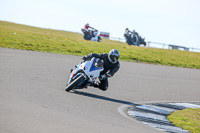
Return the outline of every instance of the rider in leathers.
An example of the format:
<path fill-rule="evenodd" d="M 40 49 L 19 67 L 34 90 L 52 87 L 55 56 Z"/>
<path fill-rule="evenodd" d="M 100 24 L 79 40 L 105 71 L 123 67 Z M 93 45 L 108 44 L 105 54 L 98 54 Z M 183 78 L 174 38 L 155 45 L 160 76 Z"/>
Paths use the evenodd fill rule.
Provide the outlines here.
<path fill-rule="evenodd" d="M 87 24 L 83 27 L 89 31 L 90 34 L 91 32 L 92 37 L 95 37 L 94 32 L 94 28 L 92 28 L 89 24 L 88 22 Z"/>
<path fill-rule="evenodd" d="M 93 86 L 98 88 L 104 91 L 106 91 L 108 88 L 108 77 L 112 77 L 119 69 L 120 68 L 120 64 L 118 60 L 120 56 L 120 54 L 118 50 L 114 49 L 113 49 L 111 50 L 110 50 L 109 54 L 105 53 L 101 54 L 97 54 L 93 53 L 89 55 L 83 57 L 82 59 L 84 60 L 88 60 L 94 57 L 102 59 L 104 62 L 104 69 L 100 74 L 100 78 L 99 76 L 100 82 L 99 84 L 98 82 L 93 84 Z"/>

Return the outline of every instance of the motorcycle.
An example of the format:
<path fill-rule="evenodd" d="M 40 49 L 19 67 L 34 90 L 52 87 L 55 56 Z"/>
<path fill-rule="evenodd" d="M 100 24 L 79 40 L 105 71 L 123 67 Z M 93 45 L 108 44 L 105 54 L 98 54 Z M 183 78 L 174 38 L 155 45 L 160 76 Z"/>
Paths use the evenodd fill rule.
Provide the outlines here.
<path fill-rule="evenodd" d="M 144 44 L 142 45 L 146 46 L 146 43 L 143 38 L 140 37 L 137 33 L 129 32 L 126 34 L 124 34 L 124 36 L 127 44 L 128 43 L 130 45 L 140 46 L 140 44 Z"/>
<path fill-rule="evenodd" d="M 77 89 L 83 89 L 88 87 L 86 86 L 92 86 L 93 83 L 97 81 L 100 76 L 100 72 L 104 70 L 103 65 L 103 60 L 102 60 L 98 58 L 93 57 L 92 59 L 87 61 L 83 61 L 79 64 L 73 69 L 71 71 L 69 80 L 67 85 L 65 89 L 65 91 L 69 92 L 70 90 Z"/>
<path fill-rule="evenodd" d="M 84 34 L 83 37 L 85 40 L 88 40 L 100 42 L 103 40 L 101 38 L 98 34 L 98 30 L 97 30 L 93 28 L 90 28 L 93 30 L 83 29 L 85 28 L 81 29 L 81 30 L 83 33 Z"/>

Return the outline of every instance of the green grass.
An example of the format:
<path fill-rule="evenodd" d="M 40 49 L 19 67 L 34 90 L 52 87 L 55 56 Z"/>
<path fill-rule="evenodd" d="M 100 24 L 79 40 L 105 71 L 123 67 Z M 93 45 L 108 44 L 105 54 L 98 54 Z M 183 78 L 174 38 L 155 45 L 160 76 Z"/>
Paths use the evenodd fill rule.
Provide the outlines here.
<path fill-rule="evenodd" d="M 200 108 L 195 108 L 197 109 L 186 109 L 178 111 L 176 111 L 171 114 L 167 117 L 168 119 L 169 120 L 175 125 L 191 132 L 192 133 L 200 133 Z"/>
<path fill-rule="evenodd" d="M 86 55 L 90 53 L 108 53 L 112 49 L 118 49 L 121 55 L 120 60 L 135 62 L 140 62 L 147 63 L 164 65 L 181 67 L 194 68 L 200 69 L 200 53 L 190 52 L 186 51 L 172 50 L 161 49 L 149 48 L 142 47 L 130 46 L 125 43 L 117 41 L 114 41 L 106 39 L 102 39 L 102 42 L 87 41 L 83 39 L 82 34 L 75 33 L 55 30 L 45 29 L 18 24 L 2 21 L 0 21 L 0 47 L 29 50 L 36 51 L 56 53 L 60 54 L 77 55 L 82 56 Z"/>

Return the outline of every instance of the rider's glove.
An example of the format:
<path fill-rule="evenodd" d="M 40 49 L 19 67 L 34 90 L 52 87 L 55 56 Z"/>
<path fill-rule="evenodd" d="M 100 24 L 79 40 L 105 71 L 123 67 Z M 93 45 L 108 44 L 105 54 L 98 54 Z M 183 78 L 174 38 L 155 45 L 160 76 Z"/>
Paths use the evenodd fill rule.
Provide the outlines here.
<path fill-rule="evenodd" d="M 102 74 L 104 75 L 100 75 L 99 79 L 101 80 L 105 80 L 107 78 L 107 74 Z"/>

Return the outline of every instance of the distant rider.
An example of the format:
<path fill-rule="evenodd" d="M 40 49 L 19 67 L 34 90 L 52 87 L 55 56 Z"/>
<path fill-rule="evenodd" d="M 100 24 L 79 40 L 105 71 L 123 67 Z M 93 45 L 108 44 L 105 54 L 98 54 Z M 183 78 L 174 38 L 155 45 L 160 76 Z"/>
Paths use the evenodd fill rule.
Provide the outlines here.
<path fill-rule="evenodd" d="M 130 37 L 130 32 L 128 28 L 126 28 L 124 33 L 124 37 Z"/>
<path fill-rule="evenodd" d="M 87 29 L 92 36 L 95 37 L 93 33 L 93 29 L 95 28 L 92 28 L 89 24 L 88 22 L 84 27 L 86 29 Z"/>
<path fill-rule="evenodd" d="M 90 27 L 88 22 L 84 27 L 85 29 L 89 29 Z"/>
<path fill-rule="evenodd" d="M 134 34 L 138 36 L 139 36 L 138 31 L 137 33 L 134 29 L 132 32 L 134 36 Z"/>
<path fill-rule="evenodd" d="M 108 77 L 112 77 L 119 69 L 120 68 L 120 64 L 118 60 L 120 56 L 120 54 L 118 50 L 114 49 L 110 50 L 109 54 L 105 53 L 101 54 L 98 54 L 92 53 L 88 55 L 83 57 L 82 59 L 85 60 L 85 61 L 90 59 L 94 57 L 102 59 L 104 62 L 104 69 L 100 74 L 100 78 L 99 76 L 100 82 L 99 84 L 98 82 L 93 84 L 93 86 L 98 88 L 104 91 L 106 91 L 108 88 Z"/>

